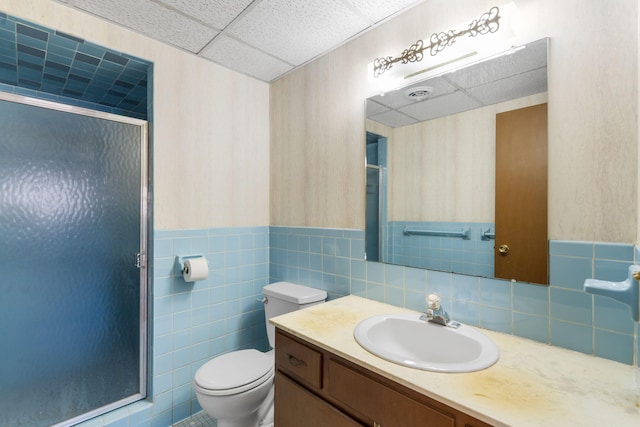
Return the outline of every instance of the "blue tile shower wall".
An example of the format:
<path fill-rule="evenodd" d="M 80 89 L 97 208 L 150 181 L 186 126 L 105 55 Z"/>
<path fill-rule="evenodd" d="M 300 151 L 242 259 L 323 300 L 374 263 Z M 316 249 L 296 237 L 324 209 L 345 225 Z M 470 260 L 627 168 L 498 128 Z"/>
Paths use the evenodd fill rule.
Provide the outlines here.
<path fill-rule="evenodd" d="M 419 222 L 395 221 L 388 224 L 389 231 L 388 235 L 390 259 L 392 263 L 406 265 L 414 267 L 485 276 L 493 275 L 494 253 L 494 240 L 482 236 L 484 231 L 490 232 L 495 229 L 493 223 L 432 222 Z M 455 232 L 461 232 L 465 229 L 469 229 L 468 238 L 415 235 L 408 235 L 404 233 L 405 228 L 409 230 Z"/>
<path fill-rule="evenodd" d="M 436 292 L 440 294 L 444 305 L 453 317 L 466 323 L 629 364 L 633 362 L 634 334 L 638 333 L 637 323 L 632 321 L 628 307 L 611 299 L 587 294 L 582 291 L 584 280 L 588 278 L 617 281 L 626 279 L 629 264 L 634 262 L 634 245 L 565 241 L 550 241 L 550 286 L 544 286 L 448 273 L 430 270 L 362 261 L 365 233 L 355 230 L 291 227 L 270 227 L 270 281 L 288 280 L 327 290 L 330 298 L 352 294 L 421 311 L 424 309 L 424 298 L 427 293 Z"/>
<path fill-rule="evenodd" d="M 55 30 L 0 12 L 0 91 L 49 100 L 91 109 L 143 119 L 148 119 L 148 91 L 151 63 L 136 57 L 100 46 L 80 38 Z"/>

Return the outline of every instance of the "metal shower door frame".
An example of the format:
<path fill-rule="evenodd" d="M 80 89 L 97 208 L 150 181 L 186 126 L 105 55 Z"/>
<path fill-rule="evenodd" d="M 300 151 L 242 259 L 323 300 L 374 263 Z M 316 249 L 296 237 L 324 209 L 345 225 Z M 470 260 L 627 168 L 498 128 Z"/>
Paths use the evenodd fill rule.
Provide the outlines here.
<path fill-rule="evenodd" d="M 149 313 L 148 299 L 149 249 L 149 228 L 151 221 L 149 206 L 149 155 L 148 122 L 143 120 L 66 104 L 9 93 L 0 91 L 0 101 L 5 101 L 68 113 L 91 117 L 140 127 L 140 184 L 140 251 L 137 258 L 132 260 L 132 265 L 137 263 L 140 273 L 139 279 L 140 283 L 140 361 L 139 372 L 140 388 L 138 393 L 128 397 L 56 424 L 51 427 L 67 427 L 146 398 L 148 393 Z"/>

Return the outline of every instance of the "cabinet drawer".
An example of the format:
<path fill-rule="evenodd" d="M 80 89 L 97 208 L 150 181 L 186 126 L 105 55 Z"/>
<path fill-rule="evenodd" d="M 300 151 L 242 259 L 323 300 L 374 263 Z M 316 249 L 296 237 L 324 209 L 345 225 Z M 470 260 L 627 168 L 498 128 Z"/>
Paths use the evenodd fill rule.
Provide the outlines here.
<path fill-rule="evenodd" d="M 285 372 L 297 379 L 301 380 L 318 389 L 322 389 L 322 353 L 308 347 L 280 333 L 276 333 L 276 347 L 277 349 L 275 359 L 277 369 Z"/>
<path fill-rule="evenodd" d="M 456 423 L 454 414 L 446 413 L 406 396 L 332 359 L 329 361 L 328 384 L 329 394 L 345 405 L 353 409 L 382 427 L 393 426 L 411 427 L 416 426 L 445 427 L 454 427 Z"/>

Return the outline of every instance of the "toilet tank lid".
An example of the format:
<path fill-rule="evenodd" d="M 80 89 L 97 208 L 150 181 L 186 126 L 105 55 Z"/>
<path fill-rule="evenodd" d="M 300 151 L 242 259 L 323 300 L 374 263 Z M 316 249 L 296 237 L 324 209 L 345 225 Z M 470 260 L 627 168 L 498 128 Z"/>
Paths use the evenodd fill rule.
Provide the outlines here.
<path fill-rule="evenodd" d="M 272 296 L 287 301 L 300 304 L 304 304 L 322 301 L 326 299 L 327 295 L 326 291 L 292 283 L 286 282 L 277 282 L 263 287 L 263 294 L 266 296 Z"/>

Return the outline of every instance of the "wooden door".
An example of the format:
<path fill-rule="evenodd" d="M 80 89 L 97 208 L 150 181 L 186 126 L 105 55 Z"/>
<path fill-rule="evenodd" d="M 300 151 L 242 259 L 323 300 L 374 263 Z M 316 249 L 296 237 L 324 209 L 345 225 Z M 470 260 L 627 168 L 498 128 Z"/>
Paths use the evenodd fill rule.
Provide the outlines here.
<path fill-rule="evenodd" d="M 495 236 L 495 277 L 542 284 L 548 284 L 547 197 L 547 165 L 548 161 L 547 134 L 547 103 L 503 113 L 496 115 L 496 189 L 495 212 L 496 231 Z"/>

